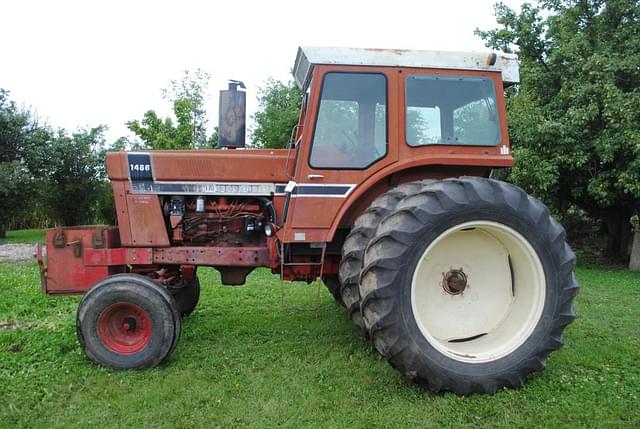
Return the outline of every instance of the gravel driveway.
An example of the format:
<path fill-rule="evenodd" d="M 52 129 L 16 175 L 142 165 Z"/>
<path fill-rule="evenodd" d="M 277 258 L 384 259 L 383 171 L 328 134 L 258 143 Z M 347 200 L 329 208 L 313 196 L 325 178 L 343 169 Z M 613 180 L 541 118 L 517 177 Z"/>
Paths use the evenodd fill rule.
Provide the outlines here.
<path fill-rule="evenodd" d="M 36 248 L 36 244 L 5 244 L 0 246 L 0 262 L 10 262 L 26 260 L 31 260 L 35 261 Z"/>

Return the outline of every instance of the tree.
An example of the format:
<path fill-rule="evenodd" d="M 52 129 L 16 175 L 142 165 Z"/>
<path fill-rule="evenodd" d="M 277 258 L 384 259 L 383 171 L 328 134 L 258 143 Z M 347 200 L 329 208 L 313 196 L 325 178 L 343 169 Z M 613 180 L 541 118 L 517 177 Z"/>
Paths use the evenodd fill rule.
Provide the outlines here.
<path fill-rule="evenodd" d="M 163 90 L 164 97 L 172 102 L 174 106 L 174 112 L 178 120 L 178 125 L 179 133 L 190 133 L 191 145 L 194 149 L 207 146 L 208 141 L 206 133 L 206 126 L 207 122 L 206 111 L 204 105 L 210 78 L 210 74 L 198 68 L 195 72 L 185 71 L 181 80 L 171 80 L 169 87 Z"/>
<path fill-rule="evenodd" d="M 15 210 L 15 206 L 19 199 L 20 189 L 28 177 L 23 171 L 20 160 L 22 151 L 21 142 L 23 131 L 29 119 L 23 112 L 19 112 L 15 104 L 8 99 L 9 92 L 0 88 L 0 198 L 2 202 L 0 206 L 0 238 L 4 238 L 9 218 Z"/>
<path fill-rule="evenodd" d="M 613 256 L 627 256 L 630 235 L 629 219 L 640 203 L 640 74 L 640 50 L 638 46 L 640 35 L 640 4 L 635 0 L 545 0 L 533 5 L 524 3 L 519 14 L 502 4 L 497 4 L 495 8 L 499 28 L 488 31 L 477 31 L 489 47 L 518 53 L 521 63 L 521 84 L 509 92 L 508 107 L 511 137 L 515 164 L 508 178 L 541 198 L 562 212 L 572 205 L 580 207 L 592 216 L 603 220 L 608 240 L 606 252 Z"/>
<path fill-rule="evenodd" d="M 108 148 L 109 151 L 126 151 L 137 150 L 141 147 L 135 143 L 137 142 L 133 142 L 127 137 L 120 137 L 113 141 Z M 106 155 L 106 150 L 103 155 L 103 159 Z"/>
<path fill-rule="evenodd" d="M 0 238 L 5 237 L 5 232 L 10 223 L 23 210 L 27 208 L 37 200 L 37 194 L 31 188 L 33 181 L 32 169 L 37 167 L 33 157 L 34 149 L 49 139 L 48 131 L 44 128 L 39 126 L 29 110 L 19 108 L 14 102 L 9 99 L 9 92 L 0 88 L 0 228 Z"/>
<path fill-rule="evenodd" d="M 207 119 L 204 105 L 207 95 L 207 89 L 210 75 L 198 68 L 195 72 L 185 71 L 181 80 L 171 80 L 169 87 L 162 90 L 163 97 L 171 102 L 176 123 L 170 118 L 160 118 L 154 110 L 150 110 L 145 113 L 141 121 L 135 120 L 127 122 L 127 127 L 138 136 L 146 148 L 159 150 L 166 149 L 211 148 L 213 144 L 213 137 L 215 136 L 217 145 L 217 135 L 214 131 L 214 136 L 208 137 L 206 131 Z"/>
<path fill-rule="evenodd" d="M 7 228 L 41 227 L 57 223 L 68 225 L 92 223 L 96 221 L 113 221 L 115 213 L 109 183 L 106 179 L 104 162 L 106 151 L 104 136 L 105 125 L 88 130 L 80 130 L 70 134 L 64 129 L 54 131 L 46 125 L 40 125 L 28 109 L 19 108 L 10 100 L 8 91 L 0 89 L 0 239 Z M 126 139 L 119 139 L 114 146 L 121 149 L 131 145 Z"/>
<path fill-rule="evenodd" d="M 72 225 L 92 223 L 96 218 L 96 208 L 103 184 L 104 161 L 103 156 L 105 143 L 104 134 L 106 127 L 101 126 L 87 130 L 79 130 L 69 135 L 63 128 L 57 131 L 46 149 L 47 153 L 47 165 L 44 172 L 44 186 L 46 190 L 44 200 L 53 219 L 65 225 Z"/>
<path fill-rule="evenodd" d="M 0 162 L 11 162 L 22 157 L 25 149 L 23 142 L 23 137 L 30 124 L 29 112 L 19 109 L 13 101 L 9 100 L 9 91 L 0 88 Z"/>
<path fill-rule="evenodd" d="M 165 149 L 185 149 L 191 147 L 191 137 L 189 134 L 187 140 L 177 138 L 178 133 L 176 128 L 170 118 L 161 119 L 154 110 L 149 110 L 144 115 L 141 121 L 135 120 L 127 122 L 127 126 L 142 142 L 143 147 L 150 149 L 162 150 Z M 180 134 L 184 138 L 184 132 Z"/>
<path fill-rule="evenodd" d="M 254 117 L 256 124 L 252 137 L 252 142 L 256 147 L 271 148 L 285 148 L 289 141 L 293 127 L 297 124 L 299 111 L 302 99 L 302 92 L 292 80 L 286 84 L 270 78 L 264 87 L 260 89 L 258 95 L 259 109 Z"/>
<path fill-rule="evenodd" d="M 209 138 L 205 147 L 202 148 L 206 149 L 214 149 L 218 147 L 219 139 L 219 127 L 215 126 L 211 135 Z"/>
<path fill-rule="evenodd" d="M 30 186 L 31 182 L 30 178 L 23 165 L 20 161 L 13 161 L 9 162 L 0 162 L 0 200 L 3 202 L 0 205 L 0 238 L 6 237 L 6 231 L 11 217 L 21 210 L 26 205 L 22 198 L 26 196 L 24 191 Z"/>

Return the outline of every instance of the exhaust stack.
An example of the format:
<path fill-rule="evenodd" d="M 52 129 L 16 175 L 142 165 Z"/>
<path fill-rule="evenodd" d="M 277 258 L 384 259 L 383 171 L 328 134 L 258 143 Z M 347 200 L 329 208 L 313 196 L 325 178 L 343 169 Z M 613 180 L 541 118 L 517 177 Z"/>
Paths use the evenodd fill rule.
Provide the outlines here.
<path fill-rule="evenodd" d="M 219 114 L 219 148 L 245 148 L 246 121 L 246 92 L 238 90 L 238 86 L 242 89 L 247 89 L 242 81 L 234 80 L 229 80 L 229 89 L 220 91 Z"/>

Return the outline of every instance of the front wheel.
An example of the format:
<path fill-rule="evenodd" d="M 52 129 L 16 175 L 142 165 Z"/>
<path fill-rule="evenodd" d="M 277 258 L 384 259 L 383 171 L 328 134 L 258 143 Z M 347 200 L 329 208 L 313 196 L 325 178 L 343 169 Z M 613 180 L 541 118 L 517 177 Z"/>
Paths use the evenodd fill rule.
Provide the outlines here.
<path fill-rule="evenodd" d="M 363 319 L 378 351 L 407 377 L 435 391 L 448 390 L 459 394 L 492 393 L 502 387 L 520 387 L 529 373 L 544 368 L 548 353 L 562 346 L 562 331 L 575 317 L 571 303 L 578 289 L 573 272 L 575 256 L 566 243 L 564 230 L 549 214 L 545 206 L 520 189 L 505 183 L 481 178 L 460 178 L 430 184 L 406 198 L 381 223 L 366 252 L 361 285 Z"/>
<path fill-rule="evenodd" d="M 188 317 L 194 310 L 199 302 L 200 292 L 200 285 L 198 277 L 193 277 L 187 284 L 180 288 L 178 288 L 174 294 L 174 298 L 178 309 L 182 317 Z"/>
<path fill-rule="evenodd" d="M 176 346 L 180 333 L 181 326 L 180 317 L 173 297 L 162 287 L 143 276 L 132 274 L 117 274 L 99 282 L 85 294 L 79 305 L 77 315 L 77 333 L 80 344 L 88 358 L 99 365 L 116 369 L 145 368 L 154 366 L 168 358 Z"/>

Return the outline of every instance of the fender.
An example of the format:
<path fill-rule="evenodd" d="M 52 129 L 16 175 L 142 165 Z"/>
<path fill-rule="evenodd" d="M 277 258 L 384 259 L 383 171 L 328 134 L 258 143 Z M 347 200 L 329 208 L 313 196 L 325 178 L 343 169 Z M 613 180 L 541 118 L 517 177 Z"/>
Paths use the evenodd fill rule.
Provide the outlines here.
<path fill-rule="evenodd" d="M 348 197 L 340 209 L 325 238 L 329 242 L 333 240 L 338 228 L 345 225 L 351 226 L 356 217 L 365 210 L 376 197 L 391 188 L 406 182 L 430 178 L 440 179 L 448 177 L 454 177 L 462 175 L 471 175 L 484 176 L 491 168 L 504 168 L 513 166 L 513 158 L 509 155 L 492 155 L 479 157 L 474 154 L 438 154 L 412 158 L 396 162 L 376 172 L 358 186 Z"/>

